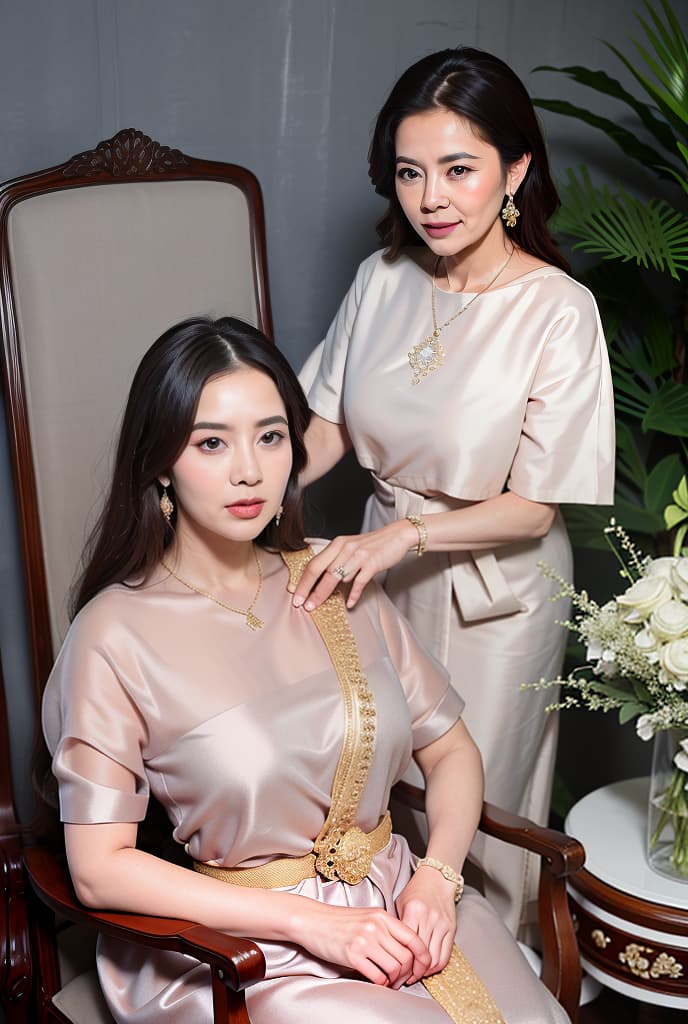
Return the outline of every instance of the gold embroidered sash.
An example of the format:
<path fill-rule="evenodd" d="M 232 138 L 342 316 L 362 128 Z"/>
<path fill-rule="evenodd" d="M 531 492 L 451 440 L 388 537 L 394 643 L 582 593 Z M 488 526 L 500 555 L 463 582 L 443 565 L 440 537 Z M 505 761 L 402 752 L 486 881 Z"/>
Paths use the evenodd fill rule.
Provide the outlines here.
<path fill-rule="evenodd" d="M 342 595 L 336 590 L 324 603 L 310 613 L 332 660 L 343 693 L 345 709 L 345 727 L 343 744 L 334 779 L 331 806 L 324 824 L 314 843 L 317 871 L 329 879 L 337 879 L 355 884 L 369 874 L 373 854 L 368 848 L 366 833 L 353 824 L 366 785 L 375 747 L 376 714 L 373 696 L 361 667 L 356 644 Z M 422 979 L 427 990 L 456 1024 L 504 1024 L 502 1016 L 482 981 L 455 944 L 447 966 L 435 975 Z M 296 552 L 283 552 L 282 556 L 289 570 L 291 582 L 296 585 L 314 553 L 310 547 Z"/>
<path fill-rule="evenodd" d="M 349 623 L 343 597 L 337 590 L 321 605 L 309 614 L 316 626 L 332 660 L 343 694 L 345 713 L 344 739 L 334 779 L 330 809 L 323 826 L 314 843 L 317 871 L 326 878 L 356 884 L 368 875 L 373 855 L 367 836 L 354 823 L 361 797 L 365 789 L 375 748 L 376 726 L 376 711 L 373 697 L 361 667 L 355 639 Z M 282 556 L 289 570 L 291 582 L 296 585 L 313 554 L 312 548 L 294 552 L 283 552 Z"/>

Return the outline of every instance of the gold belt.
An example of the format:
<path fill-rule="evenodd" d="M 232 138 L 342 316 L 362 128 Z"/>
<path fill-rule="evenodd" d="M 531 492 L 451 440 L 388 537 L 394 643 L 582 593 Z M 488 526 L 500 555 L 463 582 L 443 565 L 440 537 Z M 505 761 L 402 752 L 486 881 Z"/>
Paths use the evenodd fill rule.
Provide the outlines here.
<path fill-rule="evenodd" d="M 279 888 L 293 886 L 308 878 L 316 877 L 316 852 L 311 852 L 301 857 L 295 858 L 288 857 L 276 859 L 256 867 L 238 868 L 225 868 L 198 861 L 193 862 L 193 870 L 225 882 L 242 886 L 262 888 Z M 340 839 L 328 865 L 334 877 L 355 885 L 368 875 L 374 856 L 388 844 L 391 836 L 391 817 L 387 810 L 374 830 L 367 834 L 354 825 Z"/>

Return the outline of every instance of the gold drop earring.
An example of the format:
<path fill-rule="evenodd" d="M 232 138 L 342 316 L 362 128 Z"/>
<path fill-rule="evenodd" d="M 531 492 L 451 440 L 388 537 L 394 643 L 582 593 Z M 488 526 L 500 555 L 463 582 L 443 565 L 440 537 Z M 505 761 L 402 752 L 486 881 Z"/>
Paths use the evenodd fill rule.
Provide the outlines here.
<path fill-rule="evenodd" d="M 174 505 L 167 492 L 167 488 L 163 485 L 163 493 L 160 499 L 159 504 L 160 509 L 167 523 L 171 525 L 171 519 L 174 509 Z"/>
<path fill-rule="evenodd" d="M 508 228 L 513 228 L 517 225 L 517 220 L 520 216 L 520 212 L 514 202 L 513 194 L 510 190 L 507 194 L 507 200 L 501 212 L 501 216 Z"/>

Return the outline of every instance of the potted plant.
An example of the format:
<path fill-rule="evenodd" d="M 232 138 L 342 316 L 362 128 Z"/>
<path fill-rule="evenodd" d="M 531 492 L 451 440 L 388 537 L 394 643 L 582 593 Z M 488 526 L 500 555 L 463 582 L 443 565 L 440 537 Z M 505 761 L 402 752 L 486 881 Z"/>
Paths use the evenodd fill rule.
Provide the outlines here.
<path fill-rule="evenodd" d="M 577 249 L 597 259 L 579 278 L 593 290 L 600 307 L 608 343 L 616 396 L 617 424 L 617 487 L 613 515 L 631 532 L 645 551 L 662 554 L 671 546 L 662 514 L 686 469 L 688 450 L 688 378 L 686 374 L 686 332 L 688 317 L 688 40 L 667 0 L 660 0 L 661 15 L 645 0 L 647 17 L 637 16 L 645 38 L 634 42 L 639 66 L 610 44 L 606 44 L 636 79 L 648 99 L 639 100 L 608 74 L 579 66 L 537 69 L 566 75 L 596 92 L 615 99 L 631 111 L 637 124 L 630 128 L 564 100 L 535 99 L 536 106 L 584 122 L 605 133 L 631 158 L 657 174 L 676 195 L 674 203 L 659 197 L 643 202 L 619 185 L 616 189 L 594 183 L 586 167 L 568 170 L 561 191 L 562 205 L 552 226 Z M 565 511 L 574 544 L 604 547 L 603 532 L 609 510 L 571 507 Z"/>

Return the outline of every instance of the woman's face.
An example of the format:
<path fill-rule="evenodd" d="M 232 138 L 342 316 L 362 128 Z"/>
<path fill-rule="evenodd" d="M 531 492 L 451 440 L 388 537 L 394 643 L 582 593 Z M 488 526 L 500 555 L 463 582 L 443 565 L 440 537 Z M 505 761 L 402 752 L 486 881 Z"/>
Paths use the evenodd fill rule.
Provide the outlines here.
<path fill-rule="evenodd" d="M 178 510 L 176 532 L 180 543 L 193 536 L 210 539 L 214 536 L 234 541 L 247 541 L 257 537 L 275 515 L 282 501 L 292 465 L 292 454 L 285 406 L 273 381 L 264 373 L 252 367 L 241 368 L 208 381 L 202 390 L 193 428 L 185 448 L 173 466 L 170 474 Z"/>
<path fill-rule="evenodd" d="M 443 107 L 408 116 L 399 125 L 396 136 L 396 194 L 403 210 L 414 230 L 437 256 L 451 256 L 487 241 L 503 240 L 503 228 L 500 216 L 506 191 L 515 192 L 523 179 L 530 157 L 525 156 L 504 171 L 497 148 L 479 138 L 469 122 Z"/>

